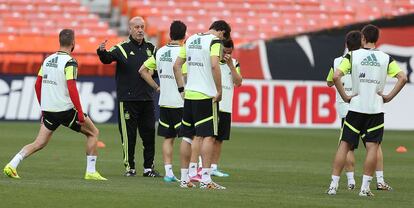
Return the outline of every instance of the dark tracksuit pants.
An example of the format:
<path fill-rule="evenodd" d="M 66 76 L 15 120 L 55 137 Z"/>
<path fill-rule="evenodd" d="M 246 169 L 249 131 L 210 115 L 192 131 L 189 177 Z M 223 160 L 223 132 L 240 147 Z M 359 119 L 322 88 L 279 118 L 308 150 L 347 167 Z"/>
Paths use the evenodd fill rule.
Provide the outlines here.
<path fill-rule="evenodd" d="M 135 169 L 135 147 L 137 138 L 137 128 L 141 137 L 143 146 L 144 168 L 152 168 L 154 159 L 155 149 L 155 121 L 154 108 L 153 101 L 119 101 L 119 117 L 118 121 L 123 151 L 124 160 L 124 164 L 127 170 L 131 169 Z"/>

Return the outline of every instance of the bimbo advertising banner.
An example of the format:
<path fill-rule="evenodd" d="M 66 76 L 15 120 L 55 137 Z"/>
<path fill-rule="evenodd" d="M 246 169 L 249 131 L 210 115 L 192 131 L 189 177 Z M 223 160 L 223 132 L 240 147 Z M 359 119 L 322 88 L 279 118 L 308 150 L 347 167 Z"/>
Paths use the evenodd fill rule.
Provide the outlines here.
<path fill-rule="evenodd" d="M 242 86 L 235 88 L 233 103 L 233 126 L 269 127 L 327 128 L 340 128 L 340 122 L 336 111 L 335 98 L 335 88 L 328 88 L 325 82 L 317 81 L 276 81 L 244 80 Z M 0 121 L 39 121 L 41 113 L 34 89 L 36 77 L 30 76 L 0 76 Z M 118 114 L 114 78 L 98 77 L 100 78 L 79 78 L 78 87 L 83 109 L 95 123 L 117 122 Z M 414 129 L 414 123 L 411 118 L 414 114 L 414 104 L 412 96 L 414 85 L 408 83 L 398 96 L 390 103 L 386 104 L 385 125 L 387 129 Z M 394 85 L 390 82 L 386 87 L 385 92 L 389 91 Z"/>
<path fill-rule="evenodd" d="M 301 128 L 340 128 L 340 119 L 338 116 L 336 106 L 336 92 L 334 87 L 327 87 L 326 82 L 318 81 L 271 81 L 245 80 L 242 86 L 235 88 L 232 117 L 234 126 L 276 127 Z M 413 96 L 414 88 L 414 84 L 407 84 L 400 93 L 389 103 L 385 104 L 385 129 L 414 130 L 414 124 L 413 120 L 414 112 L 414 100 Z M 384 93 L 388 93 L 395 84 L 387 82 Z"/>

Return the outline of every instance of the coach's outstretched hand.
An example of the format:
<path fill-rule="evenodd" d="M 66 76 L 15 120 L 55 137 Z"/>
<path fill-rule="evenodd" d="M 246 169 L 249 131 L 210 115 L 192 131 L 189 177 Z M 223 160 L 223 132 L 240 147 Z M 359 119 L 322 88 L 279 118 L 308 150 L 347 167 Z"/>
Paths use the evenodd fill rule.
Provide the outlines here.
<path fill-rule="evenodd" d="M 105 51 L 106 49 L 106 44 L 108 40 L 106 40 L 99 45 L 99 50 L 101 51 Z"/>

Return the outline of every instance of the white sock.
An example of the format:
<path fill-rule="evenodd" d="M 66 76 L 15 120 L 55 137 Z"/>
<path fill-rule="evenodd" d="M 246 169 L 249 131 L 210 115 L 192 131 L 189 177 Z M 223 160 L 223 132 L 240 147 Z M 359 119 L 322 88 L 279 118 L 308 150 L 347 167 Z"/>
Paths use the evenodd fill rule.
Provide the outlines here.
<path fill-rule="evenodd" d="M 13 167 L 15 170 L 19 164 L 24 158 L 24 154 L 22 152 L 21 150 L 21 152 L 17 153 L 9 163 L 11 167 Z"/>
<path fill-rule="evenodd" d="M 189 178 L 188 173 L 189 173 L 189 169 L 181 169 L 181 181 L 184 181 L 189 182 Z"/>
<path fill-rule="evenodd" d="M 348 181 L 348 185 L 351 184 L 355 184 L 354 173 L 355 172 L 346 172 L 346 174 Z"/>
<path fill-rule="evenodd" d="M 168 177 L 174 177 L 174 174 L 172 168 L 172 164 L 166 164 L 165 167 L 165 175 Z"/>
<path fill-rule="evenodd" d="M 202 158 L 203 157 L 199 156 L 199 160 L 198 165 L 199 168 L 202 168 Z"/>
<path fill-rule="evenodd" d="M 331 176 L 332 180 L 330 186 L 331 187 L 338 187 L 340 176 L 331 175 L 333 176 Z"/>
<path fill-rule="evenodd" d="M 211 167 L 212 171 L 217 170 L 218 169 L 218 165 L 216 164 L 211 164 Z"/>
<path fill-rule="evenodd" d="M 201 176 L 201 182 L 208 184 L 209 183 L 212 181 L 211 178 L 211 168 L 202 168 L 201 174 L 202 178 Z"/>
<path fill-rule="evenodd" d="M 87 168 L 86 172 L 89 173 L 95 173 L 96 171 L 96 164 L 97 156 L 87 156 Z"/>
<path fill-rule="evenodd" d="M 197 163 L 190 162 L 189 167 L 189 177 L 193 177 L 197 175 Z"/>
<path fill-rule="evenodd" d="M 373 177 L 371 176 L 363 175 L 363 179 L 361 187 L 361 190 L 370 190 L 370 182 L 371 182 Z"/>
<path fill-rule="evenodd" d="M 384 178 L 383 171 L 376 171 L 376 177 L 377 183 L 384 183 Z"/>
<path fill-rule="evenodd" d="M 150 168 L 144 168 L 144 173 L 146 173 L 152 171 L 152 169 Z"/>

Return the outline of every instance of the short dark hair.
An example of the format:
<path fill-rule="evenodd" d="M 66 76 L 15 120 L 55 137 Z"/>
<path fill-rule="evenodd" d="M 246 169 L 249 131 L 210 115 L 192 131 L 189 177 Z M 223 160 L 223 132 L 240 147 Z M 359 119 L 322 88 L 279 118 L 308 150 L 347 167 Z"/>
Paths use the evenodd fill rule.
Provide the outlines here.
<path fill-rule="evenodd" d="M 182 21 L 176 20 L 172 22 L 170 26 L 170 31 L 169 35 L 172 41 L 173 40 L 181 40 L 185 38 L 187 27 Z"/>
<path fill-rule="evenodd" d="M 71 29 L 63 29 L 59 34 L 59 42 L 60 46 L 71 46 L 74 40 L 74 31 Z"/>
<path fill-rule="evenodd" d="M 369 25 L 364 26 L 361 32 L 362 32 L 363 35 L 366 41 L 366 42 L 371 43 L 376 43 L 378 41 L 379 35 L 379 28 L 376 26 L 371 24 L 367 24 Z"/>
<path fill-rule="evenodd" d="M 345 42 L 346 40 L 346 45 L 349 51 L 357 50 L 357 49 L 361 48 L 361 37 L 362 35 L 360 31 L 355 30 L 348 32 L 346 35 Z"/>
<path fill-rule="evenodd" d="M 209 29 L 210 30 L 212 29 L 216 31 L 224 31 L 224 35 L 223 35 L 225 39 L 229 39 L 230 37 L 231 28 L 229 24 L 226 21 L 222 20 L 218 20 L 213 22 Z"/>
<path fill-rule="evenodd" d="M 232 39 L 226 39 L 228 40 L 223 40 L 223 47 L 228 48 L 234 48 L 234 44 Z"/>

